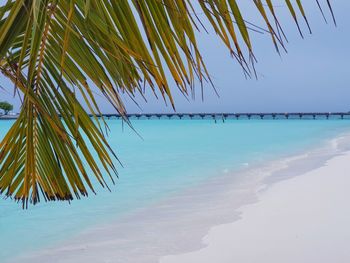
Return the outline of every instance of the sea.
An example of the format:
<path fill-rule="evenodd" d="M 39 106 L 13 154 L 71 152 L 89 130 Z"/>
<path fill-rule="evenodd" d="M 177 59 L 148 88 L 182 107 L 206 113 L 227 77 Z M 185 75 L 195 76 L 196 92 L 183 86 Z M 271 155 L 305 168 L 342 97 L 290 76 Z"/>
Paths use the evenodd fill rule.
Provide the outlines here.
<path fill-rule="evenodd" d="M 287 157 L 310 149 L 350 131 L 350 120 L 332 119 L 288 119 L 263 119 L 228 119 L 224 120 L 202 119 L 155 119 L 141 119 L 131 119 L 133 129 L 118 119 L 107 120 L 109 130 L 108 141 L 120 160 L 121 164 L 115 161 L 118 168 L 119 177 L 114 185 L 110 182 L 111 192 L 96 185 L 97 194 L 70 202 L 42 202 L 25 210 L 12 199 L 0 196 L 0 262 L 13 261 L 30 253 L 37 252 L 50 247 L 54 247 L 78 236 L 88 230 L 103 225 L 111 224 L 121 218 L 171 198 L 185 191 L 189 192 L 206 182 L 211 182 L 223 175 L 235 177 L 235 180 L 240 181 L 240 171 L 266 163 L 278 158 Z M 0 119 L 0 139 L 4 136 L 14 121 Z"/>

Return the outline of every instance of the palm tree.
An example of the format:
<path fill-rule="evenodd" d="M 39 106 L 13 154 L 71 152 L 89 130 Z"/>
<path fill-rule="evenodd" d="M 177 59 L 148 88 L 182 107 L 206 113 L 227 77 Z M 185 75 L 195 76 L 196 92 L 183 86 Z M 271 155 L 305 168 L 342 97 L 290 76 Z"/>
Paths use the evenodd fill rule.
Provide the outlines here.
<path fill-rule="evenodd" d="M 206 30 L 201 21 L 205 19 L 247 75 L 254 75 L 254 65 L 255 59 L 250 36 L 250 27 L 254 27 L 241 12 L 239 0 L 120 0 L 116 1 L 98 0 L 7 0 L 0 8 L 0 72 L 14 83 L 14 93 L 21 98 L 22 106 L 19 116 L 0 144 L 0 193 L 23 203 L 23 207 L 39 202 L 40 198 L 46 200 L 70 200 L 84 196 L 94 189 L 91 179 L 95 176 L 102 186 L 108 187 L 102 172 L 106 171 L 112 181 L 116 170 L 114 163 L 116 157 L 106 140 L 103 128 L 106 124 L 103 118 L 97 118 L 102 113 L 95 99 L 95 90 L 100 91 L 127 123 L 126 110 L 120 96 L 124 92 L 132 97 L 138 93 L 142 95 L 148 89 L 158 93 L 174 107 L 170 86 L 165 72 L 168 71 L 182 93 L 186 96 L 193 94 L 195 80 L 211 82 L 196 39 L 197 32 Z M 251 4 L 263 21 L 277 51 L 284 48 L 285 36 L 272 0 L 252 0 Z M 302 35 L 299 14 L 309 27 L 301 0 L 285 0 L 286 6 Z M 329 0 L 315 1 L 316 8 L 326 4 L 334 18 Z M 88 109 L 83 108 L 77 96 L 81 97 Z M 98 161 L 93 158 L 92 151 L 98 155 Z"/>

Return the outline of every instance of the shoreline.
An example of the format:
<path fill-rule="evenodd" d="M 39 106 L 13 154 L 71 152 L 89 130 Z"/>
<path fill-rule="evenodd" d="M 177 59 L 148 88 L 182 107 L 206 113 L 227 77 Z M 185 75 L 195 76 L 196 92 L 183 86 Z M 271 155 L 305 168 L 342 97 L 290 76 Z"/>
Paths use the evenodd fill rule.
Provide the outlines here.
<path fill-rule="evenodd" d="M 323 166 L 312 170 L 298 177 L 294 177 L 289 180 L 271 185 L 266 189 L 262 189 L 258 194 L 258 202 L 240 207 L 241 218 L 235 222 L 213 226 L 208 233 L 202 240 L 204 247 L 198 250 L 182 254 L 165 256 L 161 258 L 160 263 L 173 263 L 177 262 L 186 263 L 199 262 L 206 263 L 213 262 L 228 263 L 233 262 L 248 263 L 263 262 L 270 263 L 279 262 L 292 263 L 328 262 L 347 263 L 350 259 L 350 252 L 348 248 L 350 241 L 350 231 L 348 224 L 350 217 L 350 206 L 348 202 L 350 195 L 348 189 L 350 182 L 347 172 L 348 161 L 350 157 L 350 150 L 329 160 Z"/>
<path fill-rule="evenodd" d="M 175 256 L 166 256 L 168 255 L 181 254 L 206 248 L 206 243 L 201 242 L 202 238 L 212 229 L 219 225 L 239 222 L 242 215 L 241 208 L 259 203 L 259 194 L 263 188 L 267 193 L 269 188 L 284 182 L 288 179 L 293 179 L 310 171 L 322 166 L 330 159 L 347 151 L 349 146 L 350 136 L 345 134 L 337 136 L 326 145 L 291 157 L 279 159 L 260 167 L 247 168 L 246 172 L 242 172 L 237 176 L 227 176 L 211 179 L 203 185 L 183 192 L 163 202 L 156 204 L 152 207 L 139 211 L 112 224 L 100 226 L 86 231 L 75 238 L 58 246 L 45 249 L 32 254 L 24 256 L 10 262 L 25 260 L 29 262 L 102 262 L 156 262 L 169 263 L 174 257 L 176 262 L 183 262 Z M 348 145 L 343 149 L 338 147 L 344 139 Z"/>

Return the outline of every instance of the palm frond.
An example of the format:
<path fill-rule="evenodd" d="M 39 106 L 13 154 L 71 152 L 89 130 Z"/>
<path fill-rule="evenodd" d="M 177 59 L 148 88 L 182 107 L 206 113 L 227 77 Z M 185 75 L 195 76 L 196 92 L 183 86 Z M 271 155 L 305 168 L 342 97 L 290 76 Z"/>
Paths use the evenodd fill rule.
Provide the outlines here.
<path fill-rule="evenodd" d="M 22 202 L 25 208 L 29 202 L 37 203 L 41 197 L 46 200 L 70 200 L 84 196 L 95 189 L 91 180 L 94 176 L 103 186 L 107 187 L 103 170 L 107 172 L 113 182 L 115 155 L 107 142 L 101 124 L 107 124 L 96 117 L 101 114 L 93 90 L 99 90 L 127 122 L 126 111 L 120 95 L 124 93 L 133 96 L 137 93 L 143 94 L 146 87 L 159 94 L 174 107 L 168 73 L 185 96 L 193 95 L 195 81 L 211 81 L 198 45 L 196 35 L 203 27 L 204 18 L 241 66 L 246 74 L 252 75 L 255 59 L 248 19 L 241 11 L 241 2 L 234 0 L 121 0 L 117 1 L 97 0 L 43 0 L 39 1 L 21 0 L 8 0 L 0 9 L 0 72 L 14 83 L 15 89 L 23 95 L 23 103 L 19 117 L 0 144 L 0 192 Z M 276 50 L 285 49 L 285 36 L 272 0 L 253 0 L 252 5 L 265 23 Z M 301 0 L 285 0 L 285 4 L 302 35 L 300 16 L 311 33 L 311 30 Z M 82 96 L 88 110 L 84 109 L 77 97 Z M 325 0 L 334 18 L 329 0 Z M 315 7 L 321 7 L 319 1 L 315 0 Z M 89 118 L 88 111 L 93 114 L 94 119 Z"/>

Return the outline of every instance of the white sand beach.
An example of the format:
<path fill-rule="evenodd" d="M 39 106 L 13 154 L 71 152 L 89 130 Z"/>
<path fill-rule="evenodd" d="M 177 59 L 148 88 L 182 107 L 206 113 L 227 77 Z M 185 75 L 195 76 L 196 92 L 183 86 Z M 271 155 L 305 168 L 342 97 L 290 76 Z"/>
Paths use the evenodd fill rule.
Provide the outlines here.
<path fill-rule="evenodd" d="M 293 263 L 316 263 L 327 262 L 346 263 L 350 262 L 350 229 L 349 225 L 350 219 L 350 166 L 350 152 L 341 156 L 337 156 L 327 162 L 325 166 L 306 173 L 300 176 L 272 185 L 265 191 L 261 191 L 258 195 L 259 202 L 241 207 L 241 219 L 232 223 L 213 227 L 202 241 L 206 246 L 200 250 L 183 254 L 163 257 L 159 262 L 164 263 L 211 263 L 215 262 L 226 263 L 238 262 L 243 263 Z"/>
<path fill-rule="evenodd" d="M 84 263 L 88 262 L 137 263 L 229 263 L 233 262 L 246 263 L 314 263 L 346 263 L 350 262 L 350 203 L 349 147 L 350 143 L 349 135 L 344 135 L 329 141 L 318 148 L 279 160 L 275 160 L 261 166 L 247 168 L 234 175 L 229 174 L 223 177 L 216 177 L 202 185 L 192 188 L 138 212 L 109 224 L 101 225 L 83 232 L 69 240 L 57 245 L 19 257 L 9 262 L 35 262 Z"/>

